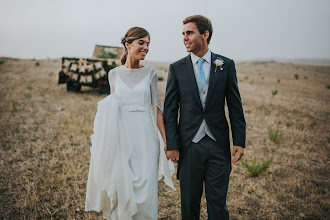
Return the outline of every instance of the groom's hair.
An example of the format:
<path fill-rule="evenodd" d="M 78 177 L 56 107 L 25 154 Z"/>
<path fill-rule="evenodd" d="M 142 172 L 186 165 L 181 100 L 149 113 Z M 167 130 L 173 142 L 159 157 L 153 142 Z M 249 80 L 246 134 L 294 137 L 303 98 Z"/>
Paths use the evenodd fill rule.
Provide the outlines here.
<path fill-rule="evenodd" d="M 204 16 L 200 15 L 193 15 L 188 17 L 183 20 L 183 24 L 187 24 L 187 23 L 191 22 L 195 23 L 200 33 L 200 34 L 204 34 L 206 30 L 207 31 L 209 32 L 209 36 L 207 40 L 208 45 L 210 41 L 212 36 L 213 30 L 212 24 L 210 20 Z"/>

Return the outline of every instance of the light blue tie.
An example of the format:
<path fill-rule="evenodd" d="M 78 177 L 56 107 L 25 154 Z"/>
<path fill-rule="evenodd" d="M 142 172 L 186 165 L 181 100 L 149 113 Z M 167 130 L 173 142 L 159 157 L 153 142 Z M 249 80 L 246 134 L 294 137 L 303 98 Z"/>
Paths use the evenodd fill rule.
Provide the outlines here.
<path fill-rule="evenodd" d="M 204 87 L 204 86 L 206 82 L 205 74 L 203 69 L 203 65 L 204 59 L 202 58 L 201 57 L 198 61 L 198 66 L 199 64 L 198 69 L 199 69 L 198 74 L 200 81 L 203 87 Z"/>

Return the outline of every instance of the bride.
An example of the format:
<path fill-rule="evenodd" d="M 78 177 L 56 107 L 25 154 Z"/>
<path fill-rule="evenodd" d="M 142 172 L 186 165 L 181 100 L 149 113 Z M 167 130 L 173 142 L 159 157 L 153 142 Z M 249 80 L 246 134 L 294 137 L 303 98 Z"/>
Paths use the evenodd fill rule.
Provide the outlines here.
<path fill-rule="evenodd" d="M 165 183 L 175 190 L 171 177 L 174 172 L 173 162 L 168 161 L 165 155 L 166 147 L 165 129 L 163 119 L 163 111 L 160 101 L 157 85 L 158 76 L 154 66 L 141 66 L 140 61 L 144 59 L 149 49 L 150 35 L 144 28 L 134 27 L 129 29 L 121 41 L 125 48 L 125 52 L 121 59 L 123 65 L 109 71 L 109 79 L 111 94 L 98 103 L 98 109 L 94 121 L 94 132 L 91 136 L 91 157 L 86 196 L 85 211 L 103 211 L 104 219 L 113 219 L 126 220 L 130 219 L 153 220 L 157 219 L 158 181 L 164 176 Z"/>

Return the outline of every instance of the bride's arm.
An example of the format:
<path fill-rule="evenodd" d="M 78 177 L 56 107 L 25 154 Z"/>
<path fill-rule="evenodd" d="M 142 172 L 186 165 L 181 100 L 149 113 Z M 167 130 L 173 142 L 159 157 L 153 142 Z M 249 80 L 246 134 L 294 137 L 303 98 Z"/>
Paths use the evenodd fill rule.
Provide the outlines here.
<path fill-rule="evenodd" d="M 156 110 L 157 117 L 157 126 L 163 139 L 164 143 L 164 149 L 166 153 L 166 140 L 165 127 L 163 117 L 163 109 L 160 100 L 157 83 L 158 83 L 158 75 L 156 70 L 154 68 L 154 71 L 151 78 L 151 91 L 153 102 L 156 106 L 157 112 Z"/>
<path fill-rule="evenodd" d="M 115 93 L 115 82 L 114 84 L 115 80 L 115 76 L 116 77 L 115 73 L 113 69 L 111 69 L 108 74 L 108 79 L 110 87 L 110 93 L 113 94 Z"/>
<path fill-rule="evenodd" d="M 164 141 L 164 149 L 165 153 L 167 152 L 166 137 L 165 133 L 165 129 L 163 117 L 163 113 L 157 106 L 157 125 L 161 135 Z"/>

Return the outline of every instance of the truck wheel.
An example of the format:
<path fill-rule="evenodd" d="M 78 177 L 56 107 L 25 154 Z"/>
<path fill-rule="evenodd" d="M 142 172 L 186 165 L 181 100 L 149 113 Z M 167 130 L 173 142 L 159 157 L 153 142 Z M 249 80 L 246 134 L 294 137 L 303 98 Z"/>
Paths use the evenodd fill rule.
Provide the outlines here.
<path fill-rule="evenodd" d="M 97 83 L 99 83 L 99 93 L 102 94 L 110 94 L 110 86 L 108 82 L 109 81 L 101 80 Z"/>
<path fill-rule="evenodd" d="M 67 83 L 67 91 L 80 92 L 81 88 L 81 85 L 75 82 L 70 81 L 68 82 Z"/>
<path fill-rule="evenodd" d="M 110 94 L 110 86 L 108 85 L 100 85 L 99 92 L 99 94 Z"/>
<path fill-rule="evenodd" d="M 68 79 L 68 76 L 62 71 L 60 71 L 59 74 L 58 84 L 66 83 Z"/>

